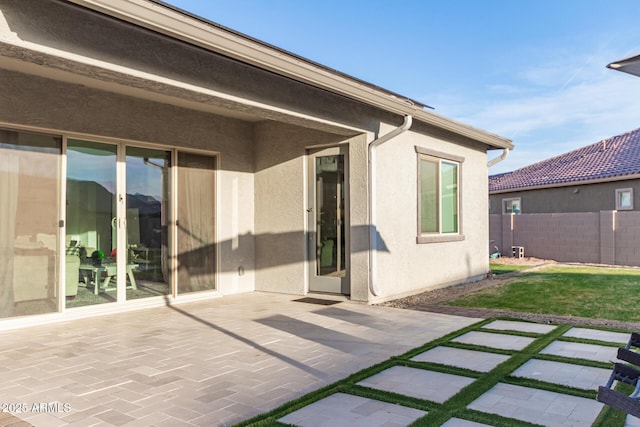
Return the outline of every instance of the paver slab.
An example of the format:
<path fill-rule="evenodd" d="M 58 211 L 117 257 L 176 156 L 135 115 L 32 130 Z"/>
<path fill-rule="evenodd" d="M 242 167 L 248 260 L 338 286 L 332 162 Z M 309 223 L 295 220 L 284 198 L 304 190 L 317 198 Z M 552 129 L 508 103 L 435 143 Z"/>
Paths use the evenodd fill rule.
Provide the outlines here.
<path fill-rule="evenodd" d="M 0 402 L 60 402 L 70 405 L 69 413 L 55 413 L 63 425 L 120 423 L 132 418 L 144 425 L 154 425 L 172 418 L 207 426 L 230 425 L 273 408 L 370 366 L 481 320 L 463 317 L 347 302 L 326 306 L 293 301 L 297 296 L 254 292 L 214 299 L 31 327 L 25 331 L 0 331 Z M 38 425 L 48 425 L 38 413 L 24 412 L 18 418 Z"/>
<path fill-rule="evenodd" d="M 343 427 L 360 426 L 366 427 L 387 426 L 407 426 L 419 418 L 427 414 L 427 412 L 394 404 L 342 393 L 336 393 L 302 408 L 279 419 L 278 422 L 305 427 L 328 426 Z"/>
<path fill-rule="evenodd" d="M 499 383 L 470 404 L 467 408 L 551 427 L 566 426 L 591 426 L 602 409 L 603 404 L 595 400 L 525 387 Z"/>
<path fill-rule="evenodd" d="M 534 338 L 524 337 L 512 335 L 474 331 L 467 333 L 452 340 L 454 342 L 478 345 L 495 348 L 509 350 L 521 350 L 534 341 Z"/>
<path fill-rule="evenodd" d="M 461 389 L 474 381 L 473 378 L 401 366 L 394 366 L 368 378 L 358 383 L 358 385 L 387 391 L 440 403 L 444 402 L 457 393 Z"/>
<path fill-rule="evenodd" d="M 623 427 L 640 427 L 640 418 L 635 417 L 631 415 L 627 415 L 626 420 L 625 418 L 625 423 Z"/>
<path fill-rule="evenodd" d="M 558 326 L 528 322 L 514 321 L 496 320 L 482 327 L 489 329 L 500 330 L 508 330 L 526 332 L 545 334 L 550 332 Z"/>
<path fill-rule="evenodd" d="M 431 362 L 451 366 L 459 367 L 474 370 L 480 372 L 488 372 L 501 363 L 507 360 L 510 356 L 486 352 L 439 346 L 413 357 L 411 360 L 416 361 Z"/>
<path fill-rule="evenodd" d="M 624 333 L 591 329 L 587 328 L 576 328 L 574 327 L 567 331 L 563 336 L 570 337 L 595 340 L 614 343 L 625 344 L 627 343 L 630 337 L 630 333 Z"/>
<path fill-rule="evenodd" d="M 540 352 L 542 354 L 550 354 L 572 358 L 577 358 L 605 362 L 617 360 L 617 347 L 613 347 L 590 344 L 579 343 L 558 341 L 554 341 Z"/>
<path fill-rule="evenodd" d="M 559 384 L 582 389 L 593 390 L 597 390 L 598 386 L 606 384 L 611 374 L 611 370 L 566 363 L 551 361 L 532 359 L 527 362 L 511 374 L 514 376 L 534 379 L 551 383 Z"/>

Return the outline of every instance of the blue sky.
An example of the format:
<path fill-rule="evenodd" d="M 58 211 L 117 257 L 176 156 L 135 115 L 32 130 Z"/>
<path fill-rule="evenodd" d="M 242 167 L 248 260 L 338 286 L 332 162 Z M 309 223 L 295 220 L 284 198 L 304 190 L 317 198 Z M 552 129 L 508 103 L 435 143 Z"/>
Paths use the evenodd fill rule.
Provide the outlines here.
<path fill-rule="evenodd" d="M 491 174 L 513 170 L 640 127 L 640 78 L 605 68 L 606 64 L 632 54 L 640 53 L 640 0 L 407 0 L 400 2 L 369 0 L 167 0 L 172 4 L 223 25 L 345 73 L 434 107 L 436 113 L 511 139 L 517 147 L 506 160 L 490 168 Z"/>

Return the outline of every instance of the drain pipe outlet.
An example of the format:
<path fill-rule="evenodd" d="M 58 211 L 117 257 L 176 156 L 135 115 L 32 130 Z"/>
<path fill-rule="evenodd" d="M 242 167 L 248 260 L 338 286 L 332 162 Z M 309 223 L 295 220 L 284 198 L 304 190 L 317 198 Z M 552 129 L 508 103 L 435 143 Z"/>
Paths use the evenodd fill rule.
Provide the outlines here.
<path fill-rule="evenodd" d="M 504 148 L 502 153 L 499 157 L 495 158 L 488 162 L 487 167 L 489 168 L 494 165 L 502 161 L 508 156 L 509 152 L 509 148 Z"/>
<path fill-rule="evenodd" d="M 369 284 L 370 292 L 375 296 L 379 296 L 379 291 L 377 287 L 376 264 L 376 255 L 378 244 L 376 221 L 377 217 L 376 212 L 376 205 L 377 207 L 376 196 L 377 189 L 376 182 L 376 148 L 386 142 L 406 131 L 411 127 L 413 118 L 410 114 L 404 117 L 404 123 L 397 128 L 369 143 L 368 148 L 368 203 L 370 223 L 369 246 Z"/>

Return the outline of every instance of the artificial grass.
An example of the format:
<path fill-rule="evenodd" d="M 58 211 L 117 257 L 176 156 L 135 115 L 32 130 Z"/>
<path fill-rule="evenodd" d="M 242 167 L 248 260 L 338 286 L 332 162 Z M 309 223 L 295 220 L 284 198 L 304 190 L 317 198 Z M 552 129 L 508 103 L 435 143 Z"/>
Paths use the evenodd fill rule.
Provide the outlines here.
<path fill-rule="evenodd" d="M 637 291 L 640 284 L 640 269 L 617 269 L 595 267 L 552 266 L 530 272 L 523 272 L 512 282 L 486 289 L 446 302 L 446 305 L 506 310 L 512 311 L 633 322 L 640 322 L 640 312 L 637 308 L 640 303 L 640 295 Z"/>
<path fill-rule="evenodd" d="M 512 377 L 511 373 L 532 358 L 561 361 L 588 366 L 612 368 L 612 364 L 585 360 L 571 359 L 559 356 L 539 354 L 539 352 L 555 340 L 564 340 L 563 334 L 570 329 L 572 325 L 555 325 L 555 329 L 545 334 L 534 334 L 536 339 L 522 350 L 503 350 L 468 344 L 456 343 L 451 340 L 468 332 L 477 330 L 492 331 L 482 327 L 497 319 L 487 319 L 420 346 L 400 356 L 394 357 L 358 372 L 342 380 L 299 398 L 271 411 L 240 423 L 236 426 L 283 426 L 277 420 L 285 415 L 335 393 L 341 392 L 427 411 L 426 415 L 416 420 L 412 425 L 416 427 L 441 425 L 452 417 L 498 426 L 530 427 L 537 425 L 501 416 L 467 409 L 468 405 L 499 383 L 505 383 L 539 389 L 591 399 L 595 399 L 596 392 L 526 378 Z M 443 403 L 438 403 L 376 389 L 361 386 L 357 383 L 393 366 L 404 366 L 475 378 L 475 381 L 462 389 L 455 395 Z M 427 362 L 412 361 L 411 358 L 438 346 L 449 346 L 511 355 L 508 359 L 488 372 L 478 372 L 467 369 Z M 606 406 L 592 426 L 597 427 L 623 427 L 625 419 L 624 414 Z M 590 340 L 571 338 L 572 342 L 589 342 Z M 517 335 L 517 331 L 498 331 Z M 530 336 L 533 334 L 523 332 L 519 335 Z M 620 346 L 613 343 L 602 343 L 613 346 Z"/>

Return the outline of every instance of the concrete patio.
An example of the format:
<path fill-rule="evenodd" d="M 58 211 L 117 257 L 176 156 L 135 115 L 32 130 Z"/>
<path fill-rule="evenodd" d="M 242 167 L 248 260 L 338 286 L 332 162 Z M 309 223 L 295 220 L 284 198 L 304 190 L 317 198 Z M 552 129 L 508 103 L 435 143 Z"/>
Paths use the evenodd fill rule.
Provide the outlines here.
<path fill-rule="evenodd" d="M 346 302 L 326 306 L 298 301 L 296 296 L 254 292 L 212 300 L 79 320 L 0 333 L 0 374 L 3 384 L 0 394 L 0 403 L 19 405 L 13 415 L 35 426 L 188 426 L 229 425 L 269 410 L 357 371 L 481 320 Z M 17 421 L 1 413 L 0 426 Z"/>

